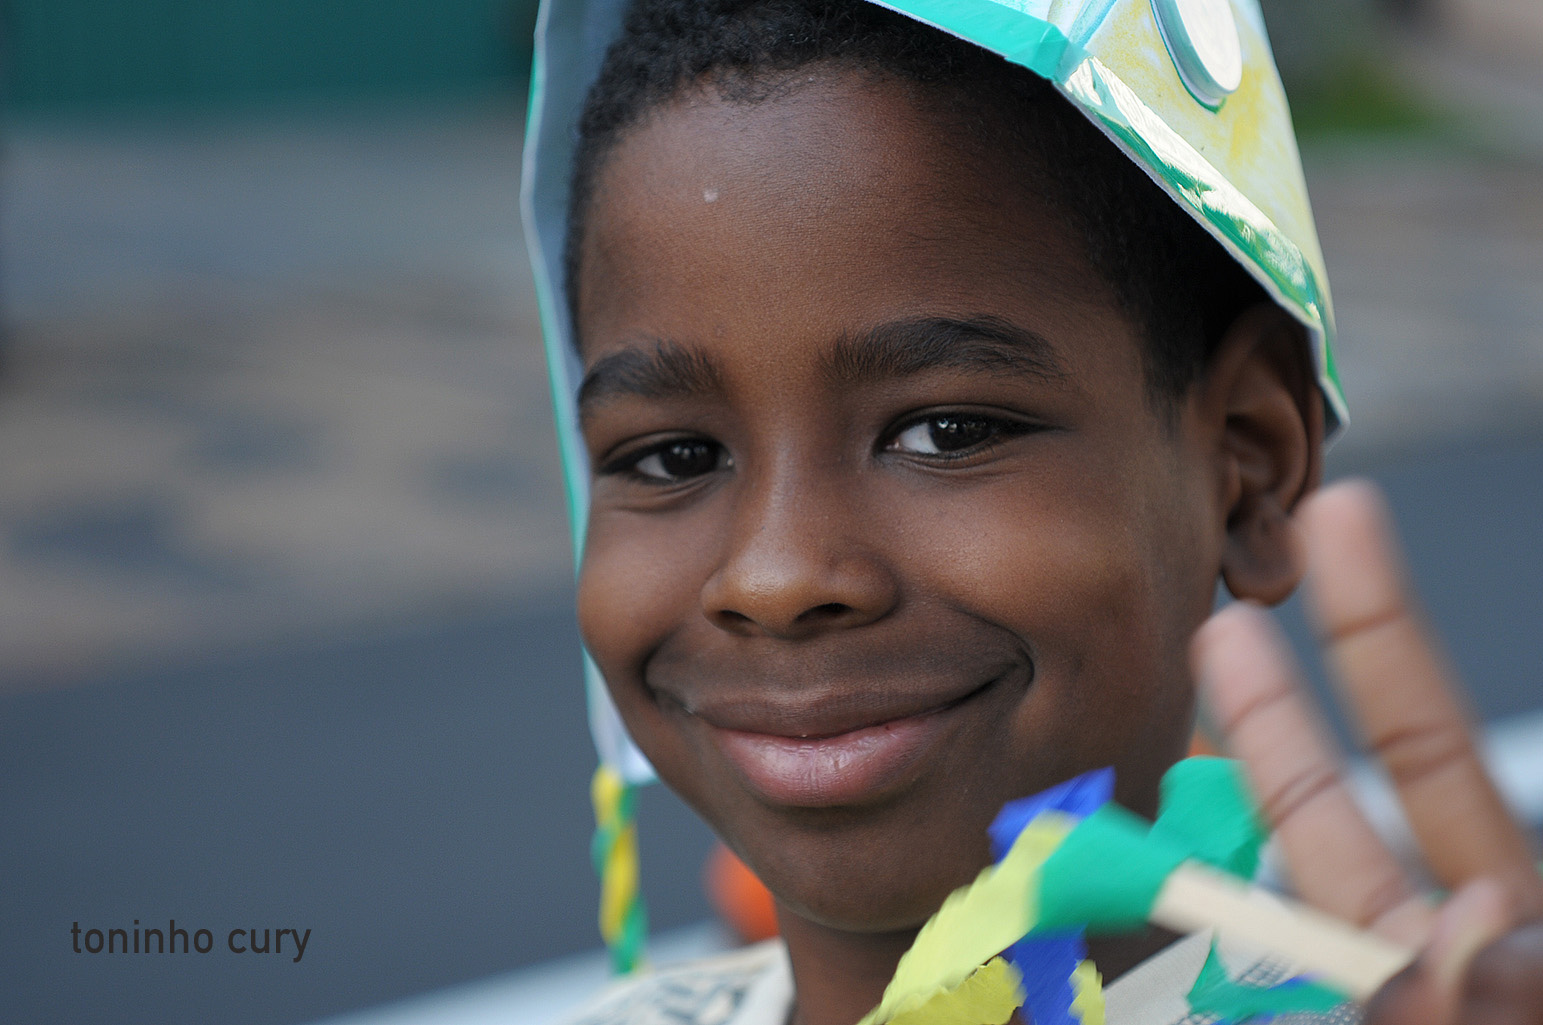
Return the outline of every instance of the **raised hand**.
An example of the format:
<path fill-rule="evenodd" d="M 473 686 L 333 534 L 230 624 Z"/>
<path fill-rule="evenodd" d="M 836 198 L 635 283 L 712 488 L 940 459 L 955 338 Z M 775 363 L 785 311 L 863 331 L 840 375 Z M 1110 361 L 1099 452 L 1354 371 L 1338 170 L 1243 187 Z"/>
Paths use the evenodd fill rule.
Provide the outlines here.
<path fill-rule="evenodd" d="M 1370 827 L 1345 787 L 1339 758 L 1273 621 L 1259 608 L 1237 603 L 1217 613 L 1195 636 L 1194 657 L 1202 687 L 1231 753 L 1243 760 L 1263 808 L 1282 846 L 1292 881 L 1303 898 L 1338 916 L 1422 951 L 1416 963 L 1385 986 L 1368 1007 L 1368 1023 L 1407 1025 L 1543 1023 L 1543 881 L 1534 864 L 1527 834 L 1511 817 L 1478 757 L 1458 688 L 1415 608 L 1381 498 L 1369 484 L 1344 482 L 1305 502 L 1298 519 L 1311 608 L 1341 695 L 1368 746 L 1391 778 L 1432 877 L 1453 895 L 1443 903 L 1421 889 Z"/>

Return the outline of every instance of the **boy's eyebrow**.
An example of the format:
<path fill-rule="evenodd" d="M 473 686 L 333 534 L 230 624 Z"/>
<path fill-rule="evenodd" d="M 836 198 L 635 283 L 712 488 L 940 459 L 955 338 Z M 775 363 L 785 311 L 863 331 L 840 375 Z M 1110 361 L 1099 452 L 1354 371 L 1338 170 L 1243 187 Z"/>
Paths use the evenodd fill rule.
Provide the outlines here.
<path fill-rule="evenodd" d="M 586 410 L 610 398 L 623 395 L 651 398 L 699 395 L 721 390 L 721 383 L 717 368 L 705 354 L 669 341 L 654 339 L 650 348 L 629 347 L 600 358 L 586 372 L 578 392 L 577 402 L 582 419 Z"/>
<path fill-rule="evenodd" d="M 985 316 L 964 319 L 932 317 L 886 322 L 854 335 L 841 336 L 823 358 L 823 374 L 832 385 L 847 386 L 911 375 L 938 368 L 1027 376 L 1053 381 L 1065 376 L 1052 344 L 1045 337 L 1000 318 Z M 702 395 L 722 390 L 718 369 L 706 354 L 667 340 L 653 339 L 650 347 L 628 347 L 598 359 L 585 374 L 577 398 L 581 420 L 587 411 L 611 398 L 625 395 L 652 399 Z"/>
<path fill-rule="evenodd" d="M 1052 343 L 1037 333 L 997 317 L 983 316 L 964 319 L 933 317 L 888 322 L 838 340 L 825 359 L 825 375 L 833 384 L 848 385 L 910 375 L 939 368 L 1029 376 L 1049 381 L 1066 376 Z"/>

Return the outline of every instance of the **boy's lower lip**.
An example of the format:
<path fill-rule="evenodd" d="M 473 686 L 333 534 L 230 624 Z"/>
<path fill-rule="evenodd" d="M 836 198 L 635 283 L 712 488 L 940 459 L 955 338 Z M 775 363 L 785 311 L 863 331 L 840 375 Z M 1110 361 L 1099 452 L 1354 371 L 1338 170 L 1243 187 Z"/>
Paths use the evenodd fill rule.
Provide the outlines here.
<path fill-rule="evenodd" d="M 821 738 L 800 738 L 714 727 L 711 732 L 723 753 L 757 793 L 772 803 L 785 806 L 826 807 L 861 804 L 881 796 L 907 772 L 943 734 L 956 703 L 923 713 Z"/>

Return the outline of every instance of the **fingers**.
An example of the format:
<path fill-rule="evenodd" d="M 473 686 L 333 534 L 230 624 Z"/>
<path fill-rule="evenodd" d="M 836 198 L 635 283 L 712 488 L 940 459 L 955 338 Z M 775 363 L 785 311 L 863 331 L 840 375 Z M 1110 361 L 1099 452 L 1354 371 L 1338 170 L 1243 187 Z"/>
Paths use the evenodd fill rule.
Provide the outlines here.
<path fill-rule="evenodd" d="M 1303 691 L 1285 643 L 1265 612 L 1240 602 L 1217 613 L 1198 632 L 1194 646 L 1197 674 L 1230 752 L 1243 761 L 1262 808 L 1282 845 L 1293 882 L 1302 896 L 1330 913 L 1413 945 L 1423 942 L 1430 915 L 1400 866 L 1368 824 L 1341 780 L 1338 756 Z"/>
<path fill-rule="evenodd" d="M 1367 1006 L 1367 1025 L 1457 1025 L 1470 1022 L 1497 1025 L 1510 1022 L 1538 1022 L 1543 1016 L 1543 929 L 1523 930 L 1505 936 L 1510 921 L 1505 888 L 1493 880 L 1480 879 L 1464 887 L 1444 905 L 1433 923 L 1431 941 L 1418 962 L 1389 982 Z"/>
<path fill-rule="evenodd" d="M 1521 1022 L 1543 1025 L 1543 923 L 1505 932 L 1511 922 L 1543 919 L 1543 884 L 1533 866 L 1527 836 L 1510 815 L 1479 760 L 1461 701 L 1432 642 L 1417 619 L 1380 501 L 1368 485 L 1331 487 L 1302 512 L 1304 552 L 1325 646 L 1362 732 L 1392 778 L 1431 869 L 1457 894 L 1437 911 L 1415 892 L 1394 859 L 1369 827 L 1339 779 L 1337 756 L 1302 689 L 1283 640 L 1262 611 L 1238 604 L 1215 615 L 1195 637 L 1197 673 L 1232 752 L 1243 759 L 1303 895 L 1332 913 L 1425 948 L 1418 963 L 1384 987 L 1368 1010 L 1368 1025 L 1459 1025 Z"/>
<path fill-rule="evenodd" d="M 1382 502 L 1372 486 L 1354 481 L 1327 489 L 1304 506 L 1301 523 L 1309 586 L 1326 649 L 1347 702 L 1367 742 L 1390 776 L 1429 866 L 1439 881 L 1453 890 L 1479 875 L 1501 880 L 1527 917 L 1543 915 L 1543 884 L 1533 866 L 1528 843 L 1486 773 L 1468 728 L 1468 717 L 1450 681 L 1451 676 L 1416 615 Z"/>

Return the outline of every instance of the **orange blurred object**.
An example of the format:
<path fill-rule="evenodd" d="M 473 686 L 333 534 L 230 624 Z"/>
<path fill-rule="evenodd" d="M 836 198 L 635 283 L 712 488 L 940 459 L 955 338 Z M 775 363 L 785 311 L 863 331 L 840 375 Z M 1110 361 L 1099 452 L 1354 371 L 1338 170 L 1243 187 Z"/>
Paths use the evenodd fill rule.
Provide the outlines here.
<path fill-rule="evenodd" d="M 721 843 L 716 845 L 708 858 L 704 873 L 707 892 L 719 915 L 745 943 L 758 942 L 778 935 L 779 930 L 772 895 L 749 868 Z"/>
<path fill-rule="evenodd" d="M 768 890 L 747 866 L 720 842 L 709 855 L 704 872 L 707 892 L 720 917 L 746 943 L 758 942 L 778 935 L 779 930 L 773 900 Z M 1218 752 L 1198 728 L 1192 738 L 1189 755 L 1214 755 Z"/>

